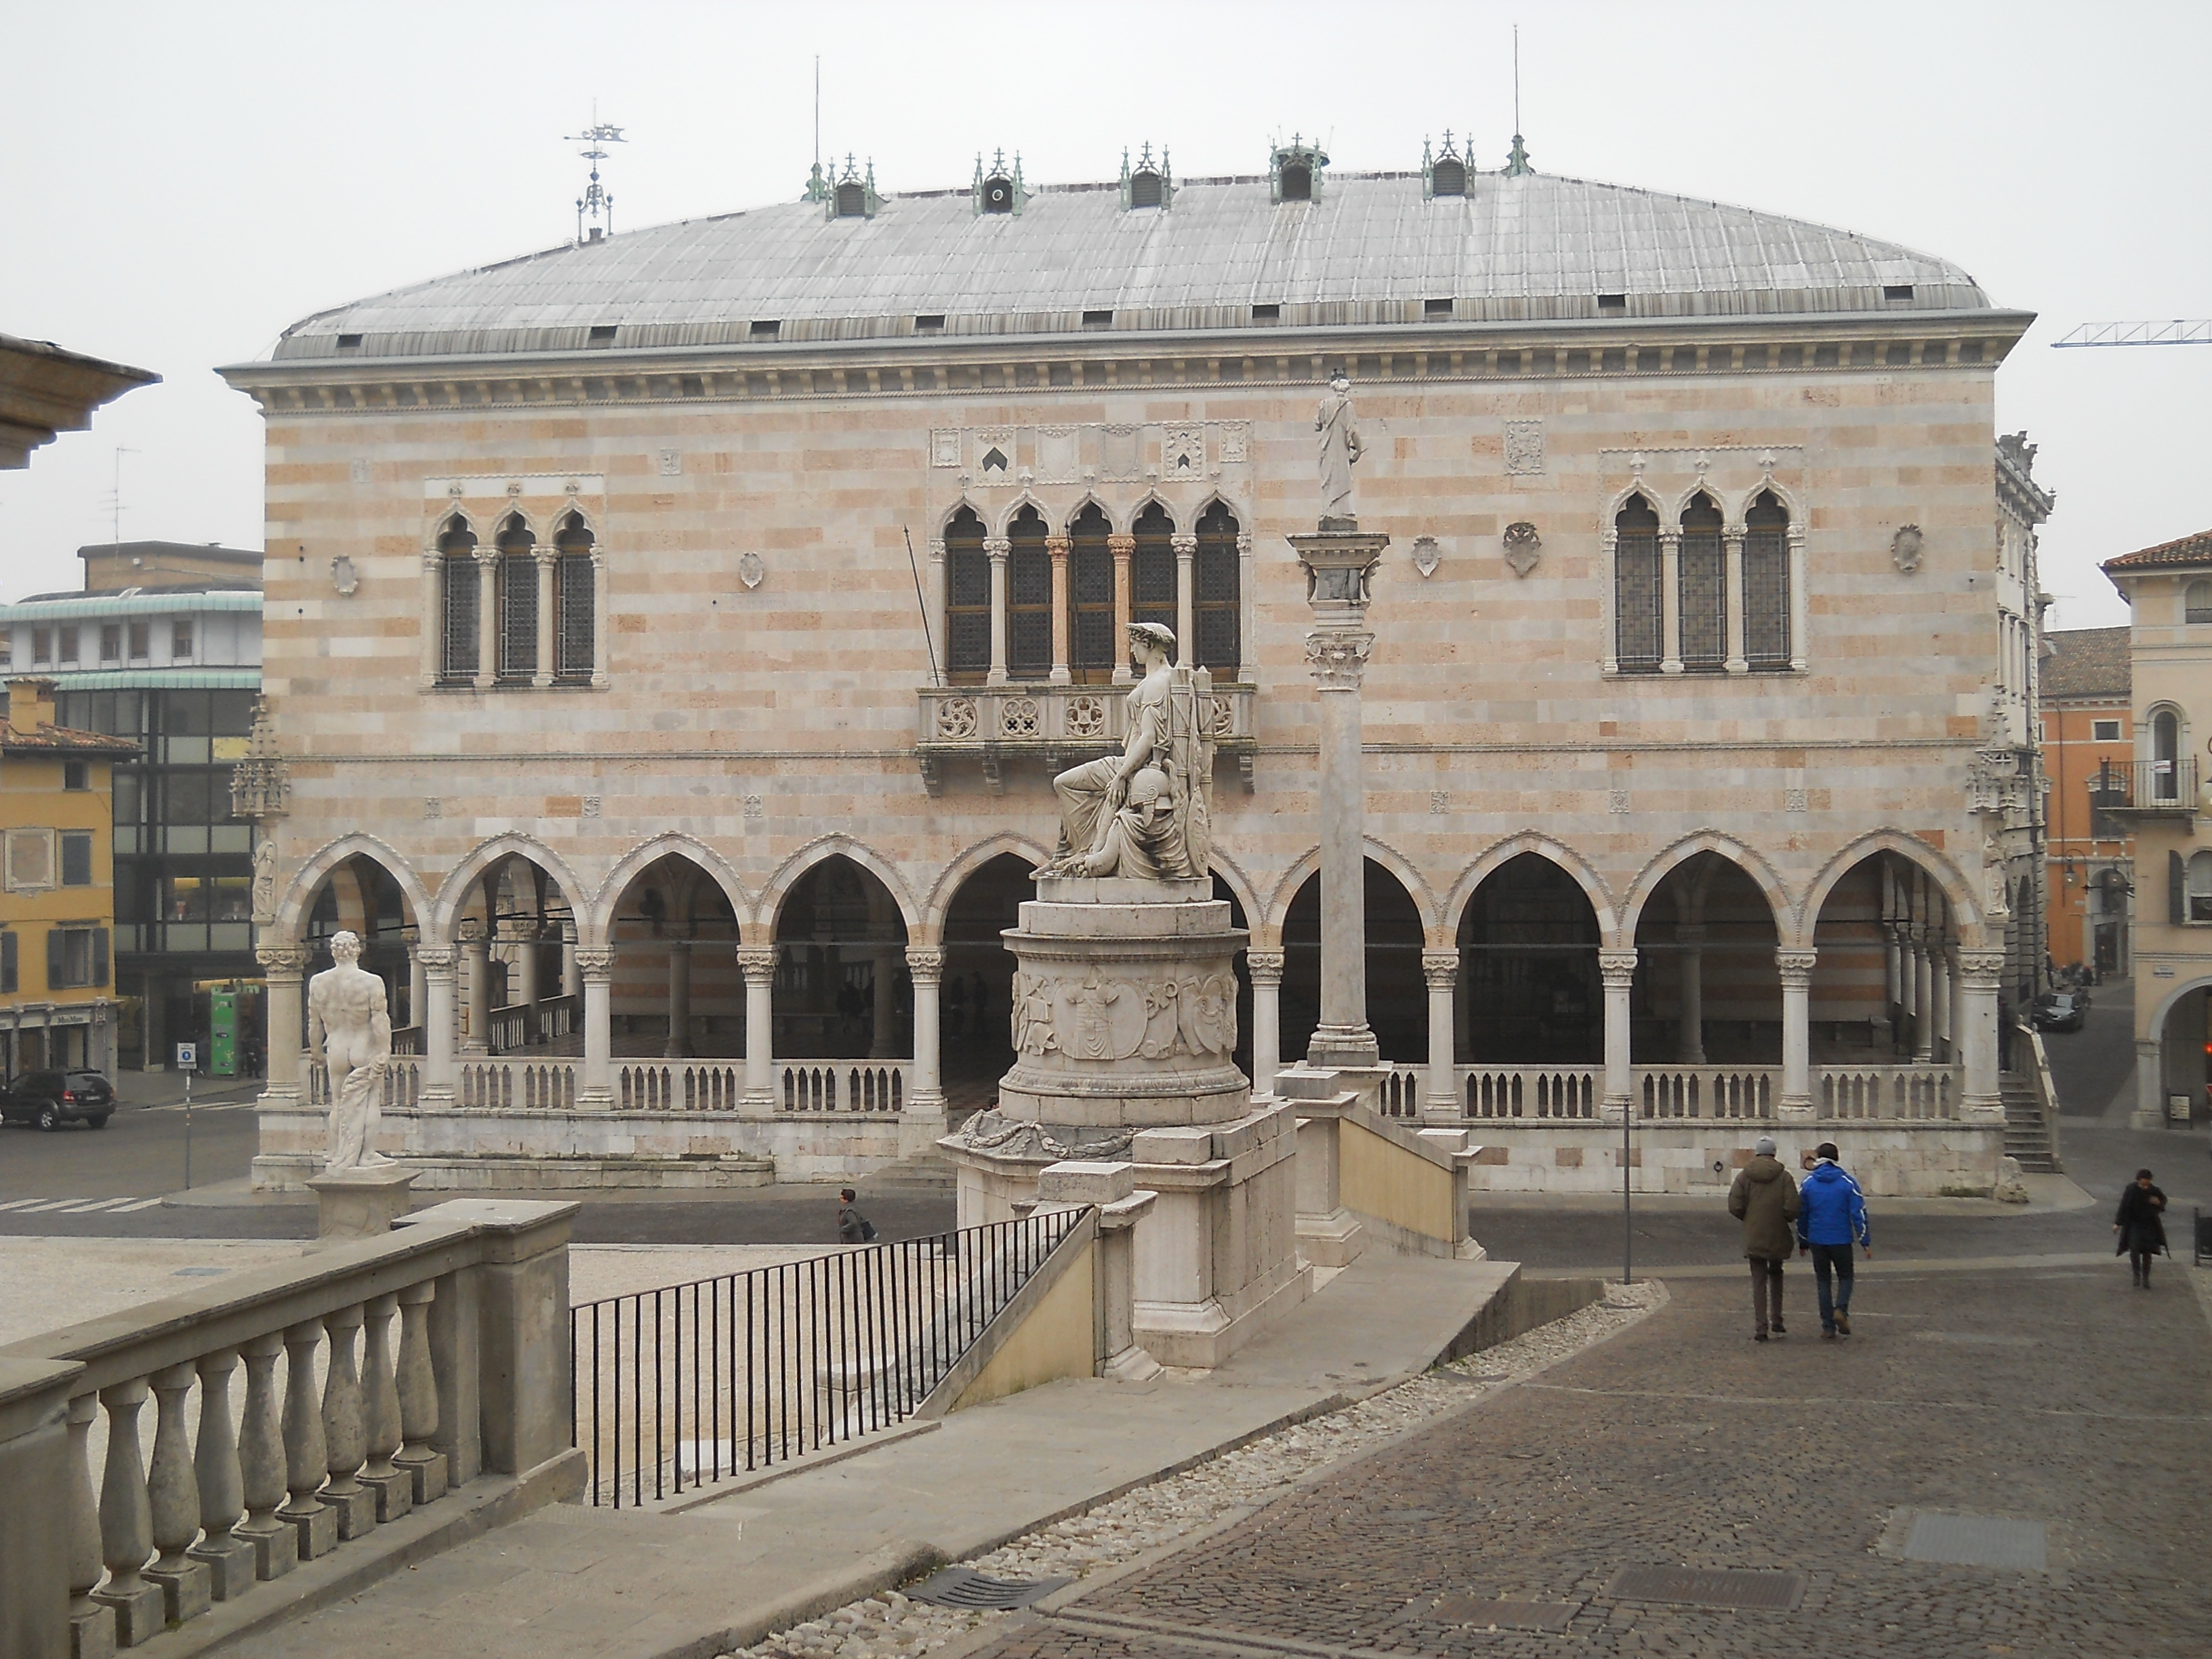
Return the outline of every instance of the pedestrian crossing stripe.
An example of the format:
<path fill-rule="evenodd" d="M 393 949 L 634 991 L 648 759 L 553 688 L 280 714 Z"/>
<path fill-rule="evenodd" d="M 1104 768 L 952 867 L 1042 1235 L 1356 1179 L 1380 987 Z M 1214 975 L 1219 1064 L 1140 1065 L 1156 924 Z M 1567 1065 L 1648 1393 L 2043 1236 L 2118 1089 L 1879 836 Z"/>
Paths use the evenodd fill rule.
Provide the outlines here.
<path fill-rule="evenodd" d="M 29 1198 L 0 1202 L 0 1212 L 26 1214 L 45 1212 L 64 1213 L 87 1213 L 103 1212 L 112 1214 L 130 1213 L 160 1205 L 163 1201 L 160 1196 L 144 1198 L 127 1196 L 120 1198 L 88 1199 L 79 1197 L 50 1198 Z"/>

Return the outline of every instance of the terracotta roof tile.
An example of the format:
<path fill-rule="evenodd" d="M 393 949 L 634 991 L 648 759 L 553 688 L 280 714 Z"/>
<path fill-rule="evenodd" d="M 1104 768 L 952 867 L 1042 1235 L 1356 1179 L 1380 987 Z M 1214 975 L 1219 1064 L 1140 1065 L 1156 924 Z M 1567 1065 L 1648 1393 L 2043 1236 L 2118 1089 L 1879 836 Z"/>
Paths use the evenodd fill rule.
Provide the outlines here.
<path fill-rule="evenodd" d="M 2212 565 L 2212 529 L 2106 561 L 2101 568 L 2107 572 L 2160 567 Z"/>
<path fill-rule="evenodd" d="M 27 730 L 17 727 L 0 718 L 0 750 L 9 754 L 65 754 L 124 759 L 139 754 L 141 746 L 127 738 L 45 724 Z"/>
<path fill-rule="evenodd" d="M 2051 632 L 2045 636 L 2054 652 L 2042 665 L 2041 693 L 2045 699 L 2097 699 L 2124 703 L 2131 697 L 2130 628 L 2118 627 Z"/>

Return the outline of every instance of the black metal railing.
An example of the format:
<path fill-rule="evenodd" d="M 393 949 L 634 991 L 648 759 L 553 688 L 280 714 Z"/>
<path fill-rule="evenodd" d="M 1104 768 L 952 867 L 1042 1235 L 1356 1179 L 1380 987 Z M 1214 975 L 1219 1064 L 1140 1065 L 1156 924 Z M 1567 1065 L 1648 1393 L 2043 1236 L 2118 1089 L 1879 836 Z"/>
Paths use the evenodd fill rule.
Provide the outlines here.
<path fill-rule="evenodd" d="M 922 1404 L 1087 1212 L 1073 1208 L 916 1239 L 885 1243 L 580 1304 L 572 1309 L 572 1443 L 586 1453 L 588 1501 L 596 1505 L 636 1506 L 795 1458 L 904 1420 Z"/>
<path fill-rule="evenodd" d="M 2143 812 L 2194 812 L 2197 798 L 2197 765 L 2194 756 L 2182 756 L 2172 759 L 2117 763 L 2107 760 L 2087 780 L 2093 810 Z"/>

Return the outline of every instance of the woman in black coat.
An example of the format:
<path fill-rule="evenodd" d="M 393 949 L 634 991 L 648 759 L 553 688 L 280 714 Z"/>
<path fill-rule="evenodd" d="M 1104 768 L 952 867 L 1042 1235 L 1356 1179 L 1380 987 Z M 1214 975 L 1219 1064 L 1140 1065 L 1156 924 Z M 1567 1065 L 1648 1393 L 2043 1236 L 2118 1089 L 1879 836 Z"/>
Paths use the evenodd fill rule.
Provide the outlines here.
<path fill-rule="evenodd" d="M 2154 1184 L 2150 1170 L 2139 1170 L 2136 1181 L 2123 1191 L 2113 1229 L 2118 1237 L 2115 1253 L 2130 1255 L 2134 1284 L 2140 1288 L 2148 1289 L 2151 1259 L 2167 1247 L 2160 1214 L 2167 1204 L 2165 1194 Z"/>

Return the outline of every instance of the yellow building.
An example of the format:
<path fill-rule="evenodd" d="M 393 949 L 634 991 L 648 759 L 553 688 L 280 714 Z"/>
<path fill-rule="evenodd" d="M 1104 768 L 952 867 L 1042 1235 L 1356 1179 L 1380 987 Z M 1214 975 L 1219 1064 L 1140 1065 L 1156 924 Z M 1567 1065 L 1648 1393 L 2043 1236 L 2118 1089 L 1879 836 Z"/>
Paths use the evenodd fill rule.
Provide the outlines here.
<path fill-rule="evenodd" d="M 9 1075 L 46 1066 L 110 1070 L 113 1026 L 110 941 L 113 923 L 112 768 L 138 752 L 129 740 L 56 726 L 53 683 L 28 678 L 9 680 L 5 721 L 0 724 L 0 1052 Z"/>

